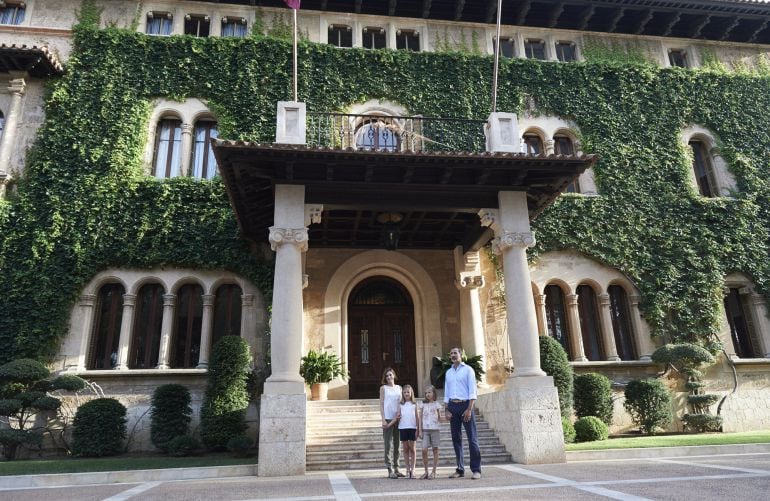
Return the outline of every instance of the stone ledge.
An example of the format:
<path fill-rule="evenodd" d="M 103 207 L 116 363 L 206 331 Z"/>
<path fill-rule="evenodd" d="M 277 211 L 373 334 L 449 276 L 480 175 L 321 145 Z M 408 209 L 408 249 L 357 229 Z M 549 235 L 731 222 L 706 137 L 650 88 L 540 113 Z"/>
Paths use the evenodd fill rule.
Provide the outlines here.
<path fill-rule="evenodd" d="M 621 459 L 641 459 L 675 457 L 688 457 L 705 456 L 721 454 L 745 454 L 770 453 L 770 443 L 765 444 L 743 444 L 700 446 L 686 446 L 625 449 L 592 450 L 588 451 L 566 451 L 567 462 L 602 460 Z"/>

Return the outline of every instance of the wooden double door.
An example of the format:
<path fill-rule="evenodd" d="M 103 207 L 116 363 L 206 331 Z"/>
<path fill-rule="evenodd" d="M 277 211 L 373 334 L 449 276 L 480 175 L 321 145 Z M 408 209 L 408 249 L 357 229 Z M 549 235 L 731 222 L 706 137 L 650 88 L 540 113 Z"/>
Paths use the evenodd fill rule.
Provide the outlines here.
<path fill-rule="evenodd" d="M 348 357 L 350 376 L 350 398 L 378 398 L 382 375 L 385 368 L 392 367 L 397 375 L 397 384 L 410 384 L 418 393 L 414 331 L 414 311 L 411 299 L 407 291 L 399 283 L 384 277 L 378 277 L 366 281 L 359 285 L 351 295 L 348 308 Z"/>

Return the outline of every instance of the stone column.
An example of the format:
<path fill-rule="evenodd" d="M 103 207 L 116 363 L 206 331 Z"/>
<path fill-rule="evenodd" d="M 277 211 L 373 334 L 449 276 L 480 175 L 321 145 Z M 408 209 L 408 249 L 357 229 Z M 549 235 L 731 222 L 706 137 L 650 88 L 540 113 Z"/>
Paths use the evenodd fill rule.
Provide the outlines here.
<path fill-rule="evenodd" d="M 253 333 L 256 325 L 256 312 L 254 306 L 255 296 L 252 294 L 243 294 L 241 297 L 242 303 L 241 326 L 241 336 L 248 339 L 247 333 L 250 328 Z M 254 357 L 259 356 L 263 356 L 262 350 L 260 345 L 251 347 L 252 353 Z M 259 363 L 255 358 L 254 362 L 256 366 L 264 365 L 264 363 Z"/>
<path fill-rule="evenodd" d="M 537 294 L 535 297 L 536 310 L 538 327 L 538 332 L 540 336 L 544 336 L 548 335 L 547 317 L 546 302 L 546 294 Z"/>
<path fill-rule="evenodd" d="M 482 355 L 482 366 L 486 371 L 488 367 L 486 355 L 484 333 L 479 295 L 479 288 L 484 286 L 484 279 L 481 273 L 479 255 L 478 251 L 473 251 L 462 254 L 462 247 L 457 246 L 454 250 L 455 271 L 457 276 L 455 284 L 460 293 L 460 309 L 461 343 L 463 348 L 469 356 Z"/>
<path fill-rule="evenodd" d="M 598 296 L 600 308 L 600 317 L 604 348 L 604 355 L 608 361 L 619 361 L 620 359 L 617 353 L 617 349 L 614 336 L 610 306 L 610 296 L 606 292 Z"/>
<path fill-rule="evenodd" d="M 170 350 L 173 333 L 173 329 L 175 310 L 176 294 L 163 294 L 163 312 L 161 332 L 161 336 L 157 369 L 170 369 Z"/>
<path fill-rule="evenodd" d="M 584 350 L 578 305 L 578 294 L 568 294 L 566 297 L 567 316 L 569 325 L 569 334 L 570 338 L 568 341 L 572 348 L 573 356 L 573 360 L 582 362 L 587 361 Z"/>
<path fill-rule="evenodd" d="M 492 242 L 493 250 L 502 256 L 504 277 L 509 341 L 514 364 L 514 371 L 501 395 L 490 396 L 493 408 L 485 408 L 487 401 L 484 394 L 479 402 L 481 410 L 492 414 L 495 428 L 516 462 L 526 464 L 564 462 L 565 456 L 558 395 L 552 377 L 546 375 L 540 368 L 540 357 L 535 305 L 532 299 L 531 279 L 525 249 L 534 245 L 535 239 L 530 230 L 526 192 L 500 192 L 498 196 L 499 210 L 484 209 L 480 213 L 482 225 L 491 227 L 495 236 Z"/>
<path fill-rule="evenodd" d="M 91 342 L 94 314 L 94 307 L 97 297 L 95 294 L 83 294 L 80 298 L 80 314 L 82 319 L 81 338 L 80 348 L 77 359 L 77 363 L 68 367 L 67 371 L 79 371 L 86 370 L 87 359 Z"/>
<path fill-rule="evenodd" d="M 761 346 L 756 346 L 755 351 L 757 356 L 762 356 L 765 358 L 770 358 L 770 322 L 767 313 L 767 305 L 762 295 L 752 291 L 750 298 L 752 307 L 751 312 L 753 317 L 756 336 Z"/>
<path fill-rule="evenodd" d="M 123 294 L 123 310 L 121 318 L 121 324 L 116 367 L 117 370 L 125 370 L 129 369 L 128 362 L 132 329 L 136 299 L 136 294 Z"/>
<path fill-rule="evenodd" d="M 274 223 L 269 232 L 269 240 L 275 253 L 271 332 L 271 353 L 272 375 L 266 380 L 260 406 L 260 416 L 258 472 L 260 476 L 276 476 L 304 474 L 306 457 L 305 442 L 306 408 L 305 384 L 299 373 L 300 360 L 302 355 L 303 286 L 302 256 L 308 246 L 308 233 L 305 222 L 304 185 L 275 185 Z"/>
<path fill-rule="evenodd" d="M 5 186 L 10 179 L 11 161 L 13 150 L 16 143 L 16 136 L 21 115 L 22 107 L 22 99 L 25 93 L 26 87 L 26 81 L 22 78 L 11 79 L 7 89 L 11 97 L 11 102 L 8 115 L 5 119 L 5 123 L 0 141 L 0 199 L 4 198 L 5 194 Z"/>
<path fill-rule="evenodd" d="M 193 141 L 193 125 L 185 122 L 181 127 L 180 175 L 183 176 L 192 176 L 191 168 Z"/>
<path fill-rule="evenodd" d="M 639 360 L 646 361 L 651 361 L 651 356 L 655 349 L 648 330 L 642 321 L 639 309 L 640 296 L 636 295 L 628 295 L 630 310 L 631 322 L 637 349 L 637 353 Z"/>
<path fill-rule="evenodd" d="M 548 155 L 553 155 L 555 151 L 555 141 L 552 139 L 546 139 L 544 142 L 544 146 L 545 154 Z"/>
<path fill-rule="evenodd" d="M 215 299 L 215 295 L 211 294 L 202 294 L 202 315 L 200 347 L 198 364 L 196 368 L 201 369 L 207 369 L 210 355 L 214 317 L 213 312 Z"/>

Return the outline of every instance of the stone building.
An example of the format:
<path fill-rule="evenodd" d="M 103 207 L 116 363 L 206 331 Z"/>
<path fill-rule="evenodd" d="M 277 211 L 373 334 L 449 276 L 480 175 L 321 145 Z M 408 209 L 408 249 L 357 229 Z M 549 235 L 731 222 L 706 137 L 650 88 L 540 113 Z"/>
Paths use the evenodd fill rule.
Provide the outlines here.
<path fill-rule="evenodd" d="M 0 184 L 5 279 L 0 300 L 7 307 L 2 340 L 14 355 L 48 356 L 56 370 L 79 373 L 127 403 L 138 428 L 137 448 L 150 448 L 144 415 L 153 387 L 170 381 L 186 384 L 200 403 L 211 346 L 221 335 L 240 335 L 250 343 L 257 370 L 272 366 L 259 407 L 248 414 L 262 445 L 278 440 L 285 446 L 260 459 L 261 474 L 305 470 L 306 397 L 298 360 L 310 348 L 337 352 L 352 376 L 331 384 L 330 399 L 375 398 L 383 367 L 391 366 L 420 393 L 430 381 L 431 362 L 457 343 L 484 359 L 487 375 L 479 405 L 514 457 L 523 463 L 563 459 L 555 389 L 538 368 L 537 335 L 551 335 L 562 343 L 576 372 L 602 372 L 614 381 L 619 394 L 627 381 L 664 372 L 649 358 L 657 346 L 678 336 L 720 340 L 726 353 L 706 374 L 709 391 L 730 395 L 724 408 L 726 432 L 769 427 L 770 324 L 766 299 L 770 288 L 767 115 L 760 89 L 767 90 L 770 47 L 770 4 L 744 1 L 658 2 L 653 7 L 626 0 L 604 2 L 504 1 L 499 39 L 501 67 L 499 110 L 490 108 L 492 58 L 497 44 L 496 1 L 301 2 L 298 103 L 291 100 L 290 12 L 281 1 L 97 1 L 99 30 L 74 29 L 91 3 L 72 0 L 0 1 Z M 71 267 L 42 281 L 31 298 L 17 291 L 58 267 Z M 633 427 L 618 399 L 614 431 Z M 423 66 L 456 73 L 456 82 L 420 72 Z M 718 102 L 722 84 L 747 91 L 723 92 L 733 100 Z M 595 100 L 586 112 L 576 103 L 583 95 Z M 185 212 L 185 202 L 212 205 Z M 51 330 L 37 339 L 34 322 Z M 20 319 L 29 301 L 39 310 Z M 642 123 L 624 136 L 617 128 Z M 549 88 L 537 86 L 552 74 Z"/>

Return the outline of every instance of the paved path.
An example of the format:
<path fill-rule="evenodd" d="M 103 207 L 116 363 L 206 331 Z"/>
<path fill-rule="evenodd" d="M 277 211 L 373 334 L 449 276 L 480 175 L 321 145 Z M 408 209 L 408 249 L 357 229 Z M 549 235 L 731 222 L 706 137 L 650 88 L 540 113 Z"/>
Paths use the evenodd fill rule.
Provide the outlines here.
<path fill-rule="evenodd" d="M 0 500 L 28 501 L 37 500 L 171 501 L 180 500 L 283 500 L 292 501 L 390 499 L 417 500 L 422 501 L 468 499 L 475 501 L 514 499 L 520 500 L 539 499 L 586 500 L 590 499 L 700 501 L 715 499 L 765 500 L 770 498 L 770 453 L 751 453 L 671 458 L 579 461 L 563 464 L 525 466 L 514 464 L 491 465 L 484 467 L 482 480 L 448 479 L 451 469 L 442 468 L 438 480 L 385 479 L 383 471 L 367 470 L 312 473 L 302 476 L 272 478 L 246 477 L 172 481 L 162 481 L 40 488 L 0 489 Z"/>

